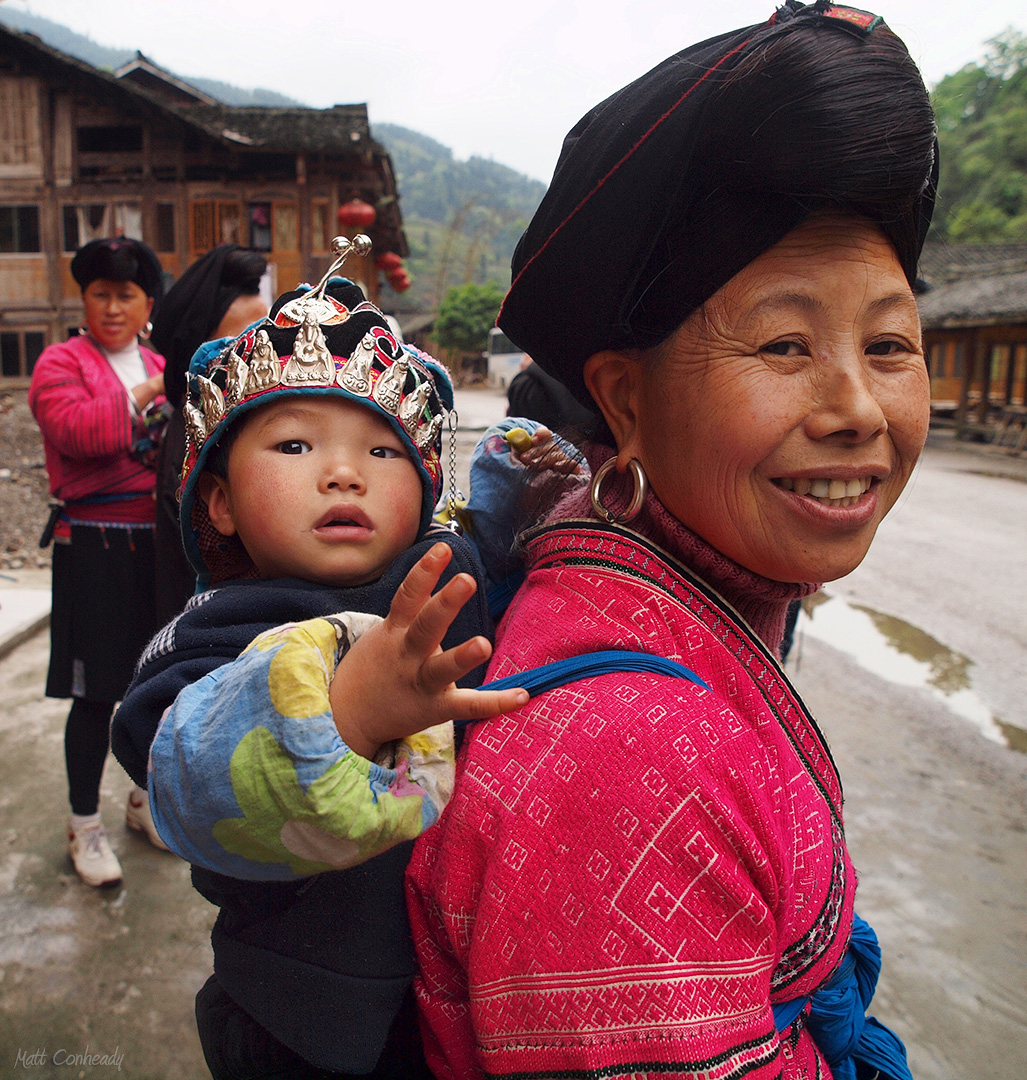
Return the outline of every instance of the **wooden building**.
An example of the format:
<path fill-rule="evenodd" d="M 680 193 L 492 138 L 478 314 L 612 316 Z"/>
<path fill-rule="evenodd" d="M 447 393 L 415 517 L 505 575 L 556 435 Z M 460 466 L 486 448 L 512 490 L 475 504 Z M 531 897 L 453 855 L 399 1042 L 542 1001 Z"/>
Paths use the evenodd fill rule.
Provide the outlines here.
<path fill-rule="evenodd" d="M 979 434 L 991 428 L 997 432 L 1004 423 L 1024 412 L 1027 377 L 1027 244 L 963 245 L 931 242 L 926 245 L 921 262 L 921 274 L 929 287 L 918 298 L 931 374 L 932 410 L 936 416 L 952 417 L 961 430 Z"/>
<path fill-rule="evenodd" d="M 267 252 L 274 293 L 320 278 L 331 262 L 329 244 L 334 234 L 364 231 L 375 241 L 371 258 L 348 260 L 345 271 L 376 301 L 382 286 L 372 258 L 385 252 L 408 254 L 391 160 L 384 148 L 371 137 L 365 104 L 339 105 L 331 109 L 231 107 L 219 103 L 139 55 L 112 75 L 49 47 L 34 36 L 0 25 L 0 379 L 24 381 L 45 345 L 63 339 L 82 321 L 81 295 L 70 273 L 71 256 L 87 240 L 120 234 L 144 240 L 156 251 L 171 283 L 195 259 L 221 242 L 235 242 Z M 357 198 L 377 212 L 370 227 L 341 229 L 337 222 L 339 207 Z"/>

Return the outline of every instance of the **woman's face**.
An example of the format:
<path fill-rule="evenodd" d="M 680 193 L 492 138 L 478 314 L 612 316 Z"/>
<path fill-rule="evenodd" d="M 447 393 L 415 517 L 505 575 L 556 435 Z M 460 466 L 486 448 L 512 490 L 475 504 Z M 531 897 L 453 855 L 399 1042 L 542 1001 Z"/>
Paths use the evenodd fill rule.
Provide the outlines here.
<path fill-rule="evenodd" d="M 83 289 L 83 301 L 87 328 L 100 345 L 111 352 L 122 350 L 134 343 L 149 319 L 153 306 L 153 300 L 143 289 L 133 282 L 96 279 Z"/>
<path fill-rule="evenodd" d="M 269 310 L 259 294 L 242 294 L 231 303 L 211 336 L 211 341 L 224 337 L 237 337 L 253 323 L 267 316 Z"/>
<path fill-rule="evenodd" d="M 879 524 L 903 490 L 927 436 L 930 391 L 916 303 L 887 238 L 867 222 L 823 215 L 802 225 L 736 275 L 674 334 L 657 362 L 627 359 L 615 394 L 611 427 L 617 437 L 619 464 L 638 457 L 661 501 L 677 518 L 731 559 L 766 577 L 782 581 L 823 582 L 842 577 L 861 563 Z M 599 368 L 607 353 L 588 361 Z"/>

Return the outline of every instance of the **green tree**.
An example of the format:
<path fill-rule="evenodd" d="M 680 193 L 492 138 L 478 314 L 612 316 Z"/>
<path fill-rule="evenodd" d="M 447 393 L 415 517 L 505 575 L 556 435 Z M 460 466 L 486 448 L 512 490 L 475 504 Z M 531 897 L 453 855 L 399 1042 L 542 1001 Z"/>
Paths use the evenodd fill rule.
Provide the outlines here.
<path fill-rule="evenodd" d="M 489 330 L 493 326 L 504 297 L 503 291 L 493 284 L 480 285 L 472 282 L 449 289 L 440 306 L 438 317 L 435 322 L 434 334 L 441 347 L 466 352 L 483 352 L 487 346 Z"/>
<path fill-rule="evenodd" d="M 939 131 L 941 175 L 938 205 L 935 217 L 937 231 L 954 240 L 965 242 L 1021 242 L 1027 240 L 1027 35 L 1010 28 L 988 42 L 989 51 L 980 64 L 971 64 L 941 80 L 932 93 Z"/>

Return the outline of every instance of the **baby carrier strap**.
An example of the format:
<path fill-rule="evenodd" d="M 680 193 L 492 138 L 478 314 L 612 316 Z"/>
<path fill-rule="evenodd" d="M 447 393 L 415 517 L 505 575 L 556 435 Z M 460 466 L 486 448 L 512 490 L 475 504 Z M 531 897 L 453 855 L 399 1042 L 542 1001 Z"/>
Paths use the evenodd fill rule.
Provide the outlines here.
<path fill-rule="evenodd" d="M 709 691 L 710 686 L 689 668 L 677 662 L 656 654 L 626 650 L 602 650 L 566 658 L 484 683 L 478 690 L 502 690 L 512 688 L 524 688 L 533 697 L 552 689 L 580 680 L 614 672 L 643 672 L 685 679 Z M 479 721 L 457 721 L 458 726 Z"/>

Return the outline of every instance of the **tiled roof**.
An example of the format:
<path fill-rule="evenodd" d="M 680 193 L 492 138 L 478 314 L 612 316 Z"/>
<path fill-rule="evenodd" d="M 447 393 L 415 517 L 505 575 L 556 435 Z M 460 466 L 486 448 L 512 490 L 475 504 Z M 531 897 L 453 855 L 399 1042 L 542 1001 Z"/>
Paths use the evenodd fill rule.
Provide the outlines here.
<path fill-rule="evenodd" d="M 1027 269 L 1016 272 L 978 276 L 971 276 L 939 285 L 918 297 L 922 323 L 926 330 L 960 326 L 993 325 L 1012 323 L 1027 323 Z"/>
<path fill-rule="evenodd" d="M 371 138 L 365 104 L 339 105 L 329 109 L 258 107 L 176 103 L 169 101 L 167 95 L 130 78 L 119 78 L 49 46 L 36 36 L 0 24 L 0 41 L 7 36 L 13 45 L 17 44 L 82 79 L 99 81 L 109 88 L 175 117 L 186 124 L 221 142 L 241 147 L 269 150 L 319 152 L 334 154 L 359 152 L 367 149 L 384 154 L 384 148 Z"/>
<path fill-rule="evenodd" d="M 213 137 L 240 145 L 270 150 L 320 152 L 332 154 L 344 154 L 369 148 L 382 149 L 371 140 L 366 104 L 338 105 L 330 109 L 247 107 L 197 104 L 193 105 L 170 105 L 170 109 L 188 123 L 200 128 Z"/>
<path fill-rule="evenodd" d="M 1027 323 L 1027 244 L 951 244 L 941 240 L 925 245 L 920 264 L 920 275 L 928 284 L 928 290 L 917 297 L 925 331 L 952 327 L 987 326 Z"/>
<path fill-rule="evenodd" d="M 1015 272 L 1027 270 L 1027 244 L 1022 243 L 994 244 L 955 244 L 944 241 L 930 241 L 925 245 L 920 262 L 920 274 L 931 286 L 965 277 Z"/>

